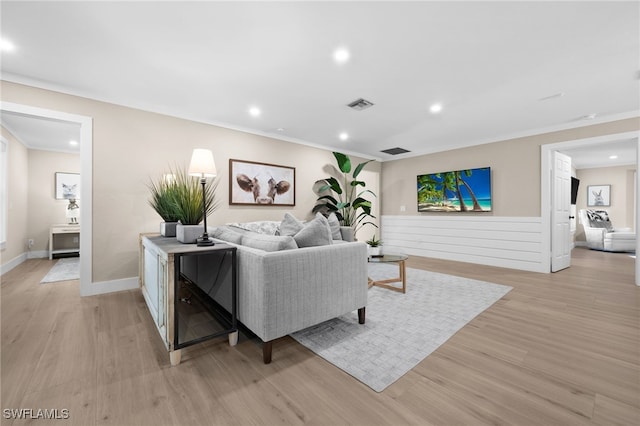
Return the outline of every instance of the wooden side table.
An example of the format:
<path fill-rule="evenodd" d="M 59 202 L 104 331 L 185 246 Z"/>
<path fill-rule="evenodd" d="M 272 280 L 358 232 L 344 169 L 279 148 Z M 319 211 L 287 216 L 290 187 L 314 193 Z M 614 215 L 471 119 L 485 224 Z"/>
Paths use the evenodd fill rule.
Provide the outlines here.
<path fill-rule="evenodd" d="M 229 344 L 234 347 L 238 340 L 237 317 L 237 271 L 236 247 L 221 243 L 207 247 L 199 247 L 194 244 L 181 244 L 174 238 L 162 237 L 158 235 L 140 235 L 140 282 L 143 296 L 170 357 L 171 365 L 178 365 L 181 360 L 181 349 L 220 336 L 228 336 Z"/>
<path fill-rule="evenodd" d="M 381 256 L 370 256 L 368 260 L 371 263 L 397 263 L 399 267 L 399 277 L 390 279 L 378 280 L 368 279 L 369 287 L 375 286 L 399 292 L 406 293 L 406 271 L 405 262 L 408 257 L 407 255 L 397 254 L 385 254 Z M 402 283 L 402 287 L 388 285 L 392 283 Z"/>

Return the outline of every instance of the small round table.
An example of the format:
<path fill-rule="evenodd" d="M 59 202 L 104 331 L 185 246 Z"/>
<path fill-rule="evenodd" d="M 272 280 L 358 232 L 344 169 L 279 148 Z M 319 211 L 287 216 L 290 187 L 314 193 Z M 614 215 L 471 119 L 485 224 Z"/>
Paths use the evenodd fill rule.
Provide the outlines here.
<path fill-rule="evenodd" d="M 399 266 L 399 277 L 390 279 L 379 280 L 375 280 L 368 278 L 369 287 L 376 286 L 399 292 L 406 293 L 406 274 L 405 261 L 408 257 L 407 255 L 399 254 L 386 254 L 379 256 L 369 256 L 368 261 L 372 263 L 397 263 Z M 402 287 L 397 287 L 388 284 L 392 283 L 398 283 L 402 282 Z"/>

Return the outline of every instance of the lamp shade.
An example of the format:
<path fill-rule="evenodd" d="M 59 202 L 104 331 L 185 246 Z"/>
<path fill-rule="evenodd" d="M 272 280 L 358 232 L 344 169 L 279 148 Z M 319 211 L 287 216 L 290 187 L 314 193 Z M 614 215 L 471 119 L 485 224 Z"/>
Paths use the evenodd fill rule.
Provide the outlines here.
<path fill-rule="evenodd" d="M 193 176 L 204 177 L 215 177 L 217 173 L 213 155 L 210 149 L 194 149 L 193 151 L 188 173 Z"/>

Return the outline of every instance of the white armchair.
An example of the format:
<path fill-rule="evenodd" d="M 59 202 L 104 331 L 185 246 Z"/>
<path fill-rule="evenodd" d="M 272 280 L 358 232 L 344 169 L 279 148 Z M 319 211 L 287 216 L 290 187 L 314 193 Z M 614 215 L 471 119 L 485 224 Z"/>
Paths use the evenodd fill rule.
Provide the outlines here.
<path fill-rule="evenodd" d="M 590 249 L 600 250 L 614 252 L 626 252 L 635 251 L 636 247 L 636 234 L 629 228 L 614 228 L 610 220 L 607 212 L 603 210 L 595 210 L 581 209 L 579 212 L 580 221 L 584 228 L 587 244 Z"/>

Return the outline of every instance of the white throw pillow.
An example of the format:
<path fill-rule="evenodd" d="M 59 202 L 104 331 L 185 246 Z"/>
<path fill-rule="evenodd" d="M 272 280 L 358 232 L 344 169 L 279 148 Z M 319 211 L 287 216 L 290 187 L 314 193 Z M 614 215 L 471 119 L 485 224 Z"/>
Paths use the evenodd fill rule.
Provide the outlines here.
<path fill-rule="evenodd" d="M 331 213 L 327 218 L 330 228 L 333 240 L 342 240 L 341 227 L 340 223 L 335 213 Z"/>
<path fill-rule="evenodd" d="M 278 234 L 284 236 L 293 236 L 297 233 L 304 228 L 304 224 L 296 218 L 289 213 L 285 213 L 285 216 L 280 224 Z"/>

